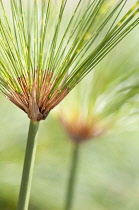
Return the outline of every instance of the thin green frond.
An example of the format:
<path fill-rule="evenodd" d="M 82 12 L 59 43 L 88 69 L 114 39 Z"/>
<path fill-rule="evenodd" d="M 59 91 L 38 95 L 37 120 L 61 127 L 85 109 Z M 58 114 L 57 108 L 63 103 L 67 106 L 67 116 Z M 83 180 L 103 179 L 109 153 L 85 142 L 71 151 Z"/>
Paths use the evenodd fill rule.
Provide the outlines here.
<path fill-rule="evenodd" d="M 137 50 L 139 42 L 138 37 L 138 29 L 137 27 L 136 34 L 132 34 L 124 40 L 124 42 L 119 44 L 114 51 L 109 54 L 98 66 L 93 69 L 95 70 L 89 73 L 89 74 L 73 91 L 61 104 L 56 110 L 58 117 L 64 126 L 65 129 L 68 133 L 72 140 L 78 143 L 90 139 L 97 137 L 102 134 L 110 130 L 114 127 L 120 128 L 120 130 L 125 129 L 129 129 L 129 124 L 133 128 L 138 120 L 138 116 L 139 110 L 138 106 L 139 100 L 139 59 L 138 61 L 139 54 Z M 134 40 L 133 44 L 128 41 L 133 39 L 134 36 Z"/>

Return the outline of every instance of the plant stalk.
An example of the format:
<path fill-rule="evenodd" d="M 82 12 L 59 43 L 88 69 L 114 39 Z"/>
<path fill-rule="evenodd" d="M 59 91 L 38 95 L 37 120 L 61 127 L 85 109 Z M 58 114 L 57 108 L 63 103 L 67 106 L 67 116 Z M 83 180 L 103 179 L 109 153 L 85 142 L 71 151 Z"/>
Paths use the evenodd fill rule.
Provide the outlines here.
<path fill-rule="evenodd" d="M 72 160 L 71 165 L 70 174 L 68 182 L 68 186 L 67 190 L 66 201 L 65 210 L 71 210 L 73 201 L 74 194 L 74 190 L 75 186 L 76 176 L 78 161 L 79 153 L 79 149 L 80 145 L 78 144 L 74 144 L 73 152 L 72 156 Z"/>
<path fill-rule="evenodd" d="M 25 155 L 24 164 L 23 168 L 22 179 L 20 189 L 19 197 L 18 201 L 18 205 L 17 210 L 28 210 L 29 201 L 31 188 L 31 185 L 33 173 L 34 164 L 36 151 L 37 142 L 36 137 L 38 130 L 39 126 L 39 122 L 34 121 L 30 120 L 30 124 L 29 129 L 27 143 Z"/>

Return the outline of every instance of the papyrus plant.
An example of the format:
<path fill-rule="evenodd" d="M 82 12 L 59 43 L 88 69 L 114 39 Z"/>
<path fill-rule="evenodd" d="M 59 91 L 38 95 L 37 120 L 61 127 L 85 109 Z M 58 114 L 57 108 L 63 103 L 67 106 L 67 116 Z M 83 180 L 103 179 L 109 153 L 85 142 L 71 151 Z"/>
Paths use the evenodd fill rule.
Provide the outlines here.
<path fill-rule="evenodd" d="M 138 117 L 139 109 L 138 111 L 139 89 L 139 54 L 136 50 L 137 48 L 133 42 L 131 47 L 128 43 L 128 47 L 127 44 L 129 40 L 136 40 L 137 47 L 139 43 L 137 35 L 134 34 L 118 46 L 114 51 L 115 52 L 109 54 L 105 60 L 95 68 L 93 72 L 90 72 L 87 76 L 73 91 L 60 105 L 56 110 L 55 113 L 67 134 L 72 141 L 73 145 L 73 151 L 71 157 L 71 168 L 69 177 L 68 182 L 68 186 L 65 206 L 65 210 L 69 210 L 72 209 L 73 200 L 76 177 L 76 172 L 78 165 L 78 160 L 80 148 L 83 144 L 89 140 L 97 139 L 101 136 L 113 131 L 115 133 L 127 130 L 133 129 L 138 123 Z M 123 46 L 127 46 L 126 50 Z M 137 29 L 137 34 L 139 31 Z"/>
<path fill-rule="evenodd" d="M 62 101 L 65 97 L 114 47 L 134 28 L 138 25 L 139 21 L 138 15 L 139 9 L 139 0 L 133 5 L 128 5 L 128 9 L 125 7 L 127 2 L 131 4 L 131 1 L 115 0 L 79 0 L 75 1 L 71 0 L 35 0 L 31 1 L 23 0 L 9 0 L 8 2 L 4 0 L 0 0 L 0 92 L 5 95 L 8 99 L 27 114 L 30 119 L 30 125 L 27 143 L 23 173 L 18 205 L 18 210 L 27 210 L 28 206 L 33 168 L 36 148 L 36 142 L 35 138 L 37 133 L 40 121 L 45 119 L 51 110 Z M 121 11 L 123 12 L 121 18 L 118 17 Z M 101 39 L 98 35 L 102 34 Z M 8 4 L 10 4 L 10 9 Z"/>

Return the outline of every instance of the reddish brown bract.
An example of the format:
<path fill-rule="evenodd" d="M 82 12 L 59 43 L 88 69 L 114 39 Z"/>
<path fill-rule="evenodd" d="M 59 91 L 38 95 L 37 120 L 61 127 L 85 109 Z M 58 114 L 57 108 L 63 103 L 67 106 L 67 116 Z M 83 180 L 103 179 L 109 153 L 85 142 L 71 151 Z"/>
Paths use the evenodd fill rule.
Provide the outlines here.
<path fill-rule="evenodd" d="M 52 109 L 62 101 L 63 99 L 69 92 L 68 88 L 65 88 L 62 92 L 60 88 L 52 92 L 54 86 L 56 82 L 56 80 L 52 83 L 53 72 L 46 72 L 48 71 L 43 72 L 43 75 L 41 81 L 41 86 L 39 83 L 39 78 L 38 80 L 39 75 L 38 70 L 36 70 L 34 76 L 34 81 L 32 86 L 31 87 L 29 83 L 24 76 L 17 78 L 19 85 L 21 89 L 21 93 L 18 92 L 13 89 L 14 88 L 8 87 L 9 91 L 9 93 L 5 93 L 5 94 L 9 99 L 11 101 L 17 106 L 21 109 L 28 114 L 28 116 L 31 120 L 36 121 L 44 120 L 48 115 L 51 109 Z"/>
<path fill-rule="evenodd" d="M 105 132 L 105 129 L 100 126 L 97 125 L 97 123 L 93 122 L 92 123 L 80 121 L 78 120 L 73 122 L 69 122 L 61 118 L 60 119 L 62 123 L 69 135 L 71 139 L 72 140 L 76 143 L 78 143 L 76 144 L 82 143 L 90 139 L 97 137 L 101 135 Z"/>

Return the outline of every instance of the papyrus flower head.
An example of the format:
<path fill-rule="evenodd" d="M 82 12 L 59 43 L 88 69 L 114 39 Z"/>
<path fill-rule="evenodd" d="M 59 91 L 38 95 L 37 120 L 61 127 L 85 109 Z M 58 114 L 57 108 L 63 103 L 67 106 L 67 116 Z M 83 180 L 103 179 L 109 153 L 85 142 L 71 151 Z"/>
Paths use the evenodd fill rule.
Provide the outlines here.
<path fill-rule="evenodd" d="M 138 1 L 127 11 L 125 7 L 127 1 L 119 0 L 79 0 L 75 1 L 71 0 L 35 0 L 31 1 L 21 0 L 10 0 L 10 9 L 7 5 L 7 1 L 0 0 L 0 91 L 11 101 L 21 109 L 28 114 L 29 118 L 35 121 L 39 121 L 46 118 L 51 109 L 61 102 L 66 95 L 97 65 L 107 53 L 125 37 L 139 22 L 138 14 L 139 10 L 139 3 Z M 124 14 L 119 19 L 119 13 L 124 10 Z"/>
<path fill-rule="evenodd" d="M 96 138 L 107 133 L 108 132 L 113 130 L 117 131 L 121 130 L 130 129 L 137 124 L 138 120 L 138 115 L 139 111 L 138 107 L 139 95 L 139 62 L 138 58 L 139 54 L 136 53 L 135 44 L 132 46 L 128 46 L 125 50 L 124 48 L 119 52 L 122 47 L 128 43 L 129 38 L 128 40 L 117 47 L 116 51 L 113 52 L 86 77 L 61 104 L 57 109 L 56 113 L 60 121 L 72 140 L 77 143 L 81 143 L 87 140 Z M 138 40 L 135 38 L 138 36 L 134 36 L 134 40 Z M 133 39 L 132 35 L 129 37 Z M 136 42 L 139 44 L 139 41 Z"/>

